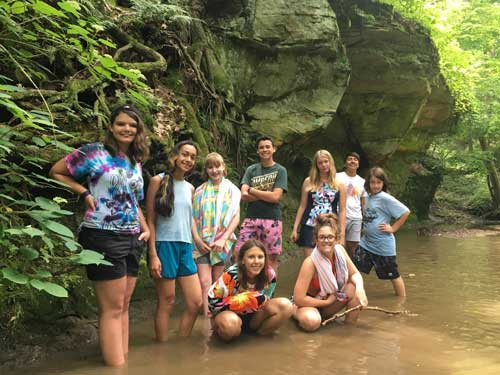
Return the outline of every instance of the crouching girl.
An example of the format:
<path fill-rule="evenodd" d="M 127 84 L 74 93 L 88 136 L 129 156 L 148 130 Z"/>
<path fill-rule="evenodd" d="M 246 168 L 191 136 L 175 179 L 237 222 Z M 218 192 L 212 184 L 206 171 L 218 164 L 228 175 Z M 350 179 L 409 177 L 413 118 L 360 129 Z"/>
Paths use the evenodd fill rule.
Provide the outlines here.
<path fill-rule="evenodd" d="M 287 298 L 271 298 L 276 284 L 276 278 L 274 270 L 268 264 L 267 253 L 263 244 L 256 240 L 248 240 L 241 248 L 238 254 L 237 263 L 228 268 L 211 287 L 208 293 L 209 308 L 214 317 L 214 325 L 215 331 L 222 340 L 229 341 L 243 333 L 255 332 L 261 335 L 270 335 L 292 315 L 292 304 Z"/>

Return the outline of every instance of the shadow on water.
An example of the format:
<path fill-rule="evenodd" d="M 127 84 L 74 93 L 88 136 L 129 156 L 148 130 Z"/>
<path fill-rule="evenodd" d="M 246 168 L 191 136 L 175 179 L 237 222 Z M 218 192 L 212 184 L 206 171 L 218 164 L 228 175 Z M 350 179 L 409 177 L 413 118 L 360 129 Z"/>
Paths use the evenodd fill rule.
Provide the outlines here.
<path fill-rule="evenodd" d="M 500 368 L 500 273 L 497 268 L 500 261 L 500 237 L 485 237 L 462 239 L 451 239 L 436 237 L 416 237 L 413 232 L 398 233 L 398 262 L 407 287 L 408 298 L 403 301 L 393 297 L 391 283 L 380 281 L 372 273 L 364 278 L 370 305 L 397 310 L 409 310 L 417 316 L 395 316 L 369 311 L 362 313 L 358 326 L 348 326 L 335 322 L 312 334 L 301 332 L 291 320 L 272 338 L 246 336 L 230 344 L 225 344 L 210 335 L 210 326 L 207 320 L 199 317 L 191 338 L 181 339 L 172 332 L 172 338 L 166 345 L 153 342 L 152 320 L 134 324 L 131 330 L 131 349 L 127 367 L 122 369 L 103 368 L 97 348 L 82 356 L 64 355 L 39 367 L 22 371 L 31 374 L 121 375 L 164 374 L 228 375 L 267 374 L 312 374 L 316 375 L 337 374 L 465 374 L 500 374 Z M 277 296 L 290 296 L 301 260 L 298 256 L 293 256 L 280 268 Z M 174 329 L 179 325 L 175 316 L 171 321 Z"/>

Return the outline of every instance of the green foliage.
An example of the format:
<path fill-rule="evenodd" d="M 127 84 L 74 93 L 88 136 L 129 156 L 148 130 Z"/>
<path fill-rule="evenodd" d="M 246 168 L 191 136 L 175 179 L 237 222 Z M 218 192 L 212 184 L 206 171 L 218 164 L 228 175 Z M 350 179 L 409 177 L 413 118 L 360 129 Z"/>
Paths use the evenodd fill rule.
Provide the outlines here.
<path fill-rule="evenodd" d="M 109 265 L 102 255 L 82 248 L 75 240 L 72 228 L 67 223 L 73 213 L 61 207 L 68 201 L 58 197 L 51 199 L 36 195 L 43 189 L 63 188 L 62 184 L 47 177 L 47 169 L 52 155 L 67 153 L 74 149 L 64 142 L 73 141 L 73 136 L 54 124 L 58 120 L 72 116 L 78 122 L 95 117 L 104 117 L 105 113 L 94 112 L 79 101 L 78 94 L 82 87 L 93 92 L 100 107 L 106 106 L 98 91 L 111 84 L 121 95 L 149 105 L 149 101 L 146 97 L 148 88 L 140 71 L 124 68 L 111 57 L 110 52 L 117 47 L 102 34 L 104 24 L 97 18 L 87 13 L 85 7 L 78 1 L 53 1 L 31 0 L 22 1 L 0 0 L 0 56 L 3 60 L 0 64 L 0 250 L 0 306 L 0 326 L 12 328 L 30 313 L 30 306 L 37 306 L 46 296 L 62 298 L 68 297 L 68 291 L 82 282 L 80 273 L 75 271 L 79 265 L 94 264 Z M 58 81 L 61 73 L 71 78 L 54 86 L 51 82 Z"/>
<path fill-rule="evenodd" d="M 442 157 L 450 170 L 460 170 L 465 173 L 469 173 L 473 170 L 483 174 L 483 178 L 479 179 L 482 191 L 486 191 L 486 177 L 487 171 L 484 166 L 485 161 L 492 160 L 499 166 L 499 160 L 493 160 L 494 156 L 500 148 L 500 20 L 500 3 L 493 1 L 483 0 L 461 1 L 441 0 L 437 1 L 417 0 L 387 0 L 402 14 L 420 22 L 429 29 L 439 51 L 441 69 L 456 100 L 455 110 L 460 117 L 458 128 L 453 137 L 436 140 L 436 144 L 433 149 L 435 156 Z M 485 140 L 480 148 L 479 139 Z M 482 202 L 482 198 L 477 200 Z"/>

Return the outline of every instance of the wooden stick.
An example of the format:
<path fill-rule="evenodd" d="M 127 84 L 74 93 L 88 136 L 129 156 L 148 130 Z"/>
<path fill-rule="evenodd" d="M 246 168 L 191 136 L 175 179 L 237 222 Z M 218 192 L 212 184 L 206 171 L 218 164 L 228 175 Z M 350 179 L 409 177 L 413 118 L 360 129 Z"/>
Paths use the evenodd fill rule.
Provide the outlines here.
<path fill-rule="evenodd" d="M 354 307 L 347 309 L 344 311 L 340 313 L 338 313 L 327 319 L 322 322 L 323 326 L 339 318 L 344 316 L 353 311 L 361 309 L 364 310 L 368 310 L 377 311 L 392 315 L 405 314 L 410 314 L 410 311 L 406 310 L 388 310 L 375 306 L 369 306 L 363 307 L 361 304 Z"/>

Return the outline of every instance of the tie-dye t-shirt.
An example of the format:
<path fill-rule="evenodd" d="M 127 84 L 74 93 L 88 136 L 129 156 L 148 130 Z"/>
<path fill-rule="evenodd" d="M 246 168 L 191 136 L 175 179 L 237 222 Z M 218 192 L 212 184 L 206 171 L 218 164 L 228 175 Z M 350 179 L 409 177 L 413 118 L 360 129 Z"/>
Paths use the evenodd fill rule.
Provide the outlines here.
<path fill-rule="evenodd" d="M 125 155 L 121 153 L 113 157 L 100 142 L 85 145 L 69 154 L 64 159 L 67 167 L 72 176 L 78 181 L 87 181 L 89 189 L 94 199 L 96 207 L 95 211 L 87 210 L 82 223 L 83 227 L 102 229 L 122 233 L 140 233 L 139 214 L 139 201 L 144 198 L 143 187 L 142 169 L 140 163 L 136 163 L 134 167 Z"/>

